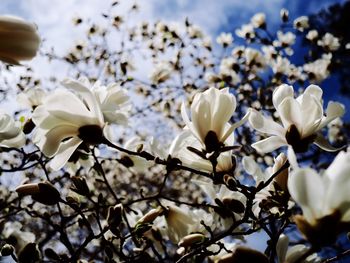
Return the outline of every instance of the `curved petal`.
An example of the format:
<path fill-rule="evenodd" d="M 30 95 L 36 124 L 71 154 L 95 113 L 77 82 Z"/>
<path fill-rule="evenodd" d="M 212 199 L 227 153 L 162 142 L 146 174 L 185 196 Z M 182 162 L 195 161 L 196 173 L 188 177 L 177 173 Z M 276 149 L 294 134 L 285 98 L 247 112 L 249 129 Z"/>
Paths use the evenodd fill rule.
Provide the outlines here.
<path fill-rule="evenodd" d="M 345 108 L 343 104 L 336 102 L 330 101 L 328 104 L 326 111 L 326 117 L 323 118 L 318 128 L 318 129 L 322 129 L 324 127 L 329 123 L 338 117 L 342 117 L 343 116 L 345 112 Z"/>
<path fill-rule="evenodd" d="M 229 96 L 224 94 L 220 94 L 218 99 L 219 101 L 215 104 L 214 109 L 212 113 L 211 120 L 211 128 L 215 131 L 216 131 L 219 138 L 222 136 L 222 133 L 224 125 L 229 121 L 233 114 L 234 110 L 234 106 L 233 102 L 232 97 Z"/>
<path fill-rule="evenodd" d="M 50 167 L 55 171 L 57 171 L 63 167 L 67 162 L 76 149 L 77 149 L 82 142 L 81 138 L 75 137 L 74 137 L 65 142 L 61 144 L 56 155 L 55 156 L 50 162 Z"/>
<path fill-rule="evenodd" d="M 301 134 L 302 138 L 304 138 L 314 133 L 319 126 L 323 116 L 323 108 L 321 103 L 314 97 L 309 94 L 304 94 L 301 101 L 300 105 L 301 109 L 302 129 Z"/>
<path fill-rule="evenodd" d="M 288 97 L 283 100 L 279 105 L 277 110 L 279 114 L 284 127 L 288 129 L 290 125 L 294 124 L 298 128 L 299 132 L 301 131 L 302 123 L 302 114 L 300 105 L 294 98 Z"/>
<path fill-rule="evenodd" d="M 301 206 L 304 215 L 308 222 L 312 224 L 314 220 L 323 216 L 323 202 L 326 189 L 323 181 L 320 175 L 317 174 L 314 170 L 309 168 L 299 169 L 291 173 L 288 183 L 289 192 L 294 200 Z"/>
<path fill-rule="evenodd" d="M 276 251 L 279 263 L 283 263 L 286 262 L 286 256 L 288 248 L 289 243 L 289 239 L 287 235 L 281 234 L 278 240 L 276 247 Z"/>
<path fill-rule="evenodd" d="M 258 131 L 262 133 L 272 134 L 273 135 L 277 135 L 281 137 L 285 137 L 285 131 L 283 127 L 282 126 L 271 119 L 264 116 L 259 112 L 253 109 L 250 109 L 250 113 L 248 119 L 251 126 Z"/>
<path fill-rule="evenodd" d="M 326 151 L 333 152 L 339 151 L 340 150 L 345 147 L 336 148 L 331 145 L 328 141 L 322 134 L 318 133 L 316 138 L 314 142 L 318 147 Z"/>
<path fill-rule="evenodd" d="M 271 152 L 281 147 L 282 146 L 287 145 L 287 142 L 282 138 L 278 136 L 272 136 L 257 142 L 251 145 L 251 146 L 259 152 L 262 153 L 266 153 Z"/>
<path fill-rule="evenodd" d="M 205 138 L 206 136 L 211 129 L 213 127 L 210 127 L 211 121 L 210 103 L 204 100 L 199 103 L 195 109 L 191 109 L 191 115 L 193 127 L 195 129 L 195 133 L 197 133 L 202 143 L 203 142 L 204 144 Z M 218 131 L 213 130 L 216 134 Z M 218 137 L 221 134 L 217 134 Z"/>
<path fill-rule="evenodd" d="M 59 126 L 50 130 L 46 133 L 44 138 L 41 139 L 44 140 L 43 146 L 41 150 L 46 156 L 50 157 L 54 155 L 57 151 L 59 148 L 62 141 L 63 140 L 72 136 L 78 135 L 78 131 L 77 127 L 65 125 L 63 126 Z"/>
<path fill-rule="evenodd" d="M 242 159 L 242 164 L 244 169 L 249 175 L 253 176 L 254 179 L 257 185 L 261 182 L 266 180 L 268 177 L 261 169 L 260 167 L 251 156 L 244 156 Z"/>
<path fill-rule="evenodd" d="M 282 84 L 275 89 L 273 93 L 273 104 L 276 110 L 282 101 L 286 98 L 291 97 L 289 98 L 294 98 L 294 90 L 292 86 L 286 84 Z"/>
<path fill-rule="evenodd" d="M 304 95 L 306 94 L 312 96 L 316 99 L 317 99 L 321 104 L 322 100 L 323 91 L 319 86 L 312 84 L 308 86 L 305 90 L 303 94 Z"/>

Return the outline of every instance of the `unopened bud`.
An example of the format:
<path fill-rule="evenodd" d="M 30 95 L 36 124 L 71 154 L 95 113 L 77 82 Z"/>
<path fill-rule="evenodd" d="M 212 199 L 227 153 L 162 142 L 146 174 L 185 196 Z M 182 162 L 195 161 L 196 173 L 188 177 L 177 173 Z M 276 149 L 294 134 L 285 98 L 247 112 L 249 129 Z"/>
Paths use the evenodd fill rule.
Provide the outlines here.
<path fill-rule="evenodd" d="M 163 208 L 161 207 L 159 207 L 155 209 L 152 209 L 148 212 L 141 218 L 137 221 L 136 225 L 138 224 L 142 224 L 149 223 L 149 224 L 153 223 L 154 220 L 163 213 Z"/>
<path fill-rule="evenodd" d="M 57 204 L 60 200 L 60 193 L 51 183 L 47 182 L 42 182 L 44 183 L 38 183 L 28 184 L 22 185 L 16 188 L 16 192 L 21 195 L 31 195 L 34 200 L 43 204 L 48 205 L 53 205 Z"/>
<path fill-rule="evenodd" d="M 197 244 L 202 243 L 206 238 L 203 234 L 195 233 L 196 234 L 191 234 L 186 236 L 182 238 L 178 244 L 178 246 L 183 247 L 188 247 Z"/>
<path fill-rule="evenodd" d="M 80 176 L 72 176 L 71 179 L 74 185 L 75 186 L 71 188 L 72 190 L 73 191 L 83 196 L 88 196 L 90 195 L 90 191 L 86 181 L 85 178 L 84 178 Z"/>

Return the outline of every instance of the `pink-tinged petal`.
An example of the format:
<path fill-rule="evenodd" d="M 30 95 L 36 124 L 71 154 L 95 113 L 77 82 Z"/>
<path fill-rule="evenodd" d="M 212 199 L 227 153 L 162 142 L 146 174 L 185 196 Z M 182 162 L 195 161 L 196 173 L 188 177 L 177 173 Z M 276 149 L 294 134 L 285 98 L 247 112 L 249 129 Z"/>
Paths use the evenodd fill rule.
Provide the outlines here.
<path fill-rule="evenodd" d="M 301 100 L 300 107 L 301 105 L 302 130 L 301 134 L 303 138 L 307 137 L 310 135 L 314 134 L 318 127 L 322 119 L 323 115 L 323 108 L 321 103 L 314 97 L 309 94 L 304 94 Z"/>
<path fill-rule="evenodd" d="M 277 135 L 281 137 L 285 137 L 285 130 L 282 126 L 271 119 L 264 116 L 259 112 L 253 109 L 250 109 L 249 122 L 252 127 L 259 132 L 273 135 Z"/>
<path fill-rule="evenodd" d="M 55 156 L 50 162 L 50 167 L 55 171 L 57 171 L 61 169 L 67 162 L 74 152 L 79 146 L 82 142 L 81 138 L 75 137 L 65 141 L 65 142 L 61 144 L 56 155 Z"/>
<path fill-rule="evenodd" d="M 318 129 L 322 129 L 324 127 L 329 123 L 335 119 L 343 116 L 345 112 L 345 108 L 343 104 L 331 101 L 328 104 L 326 111 L 326 117 L 323 118 L 318 128 Z"/>
<path fill-rule="evenodd" d="M 282 101 L 286 98 L 294 98 L 294 90 L 292 86 L 286 84 L 282 84 L 275 89 L 273 93 L 273 104 L 276 110 Z"/>
<path fill-rule="evenodd" d="M 322 200 L 324 200 L 325 192 L 326 191 L 324 183 L 320 175 L 318 175 L 313 169 L 308 168 L 304 169 L 299 169 L 292 172 L 289 178 L 288 182 L 288 186 L 289 192 L 294 200 L 300 205 L 303 211 L 304 216 L 312 225 L 315 221 L 314 220 L 323 216 L 323 204 Z"/>
<path fill-rule="evenodd" d="M 276 136 L 272 136 L 257 142 L 251 145 L 251 146 L 259 152 L 262 153 L 266 153 L 271 152 L 287 144 L 287 142 L 283 138 Z"/>
<path fill-rule="evenodd" d="M 77 127 L 65 125 L 66 126 L 59 126 L 48 131 L 42 139 L 44 142 L 43 146 L 41 150 L 46 156 L 51 157 L 56 153 L 59 148 L 62 141 L 63 140 L 68 138 L 74 136 L 78 135 L 78 131 Z"/>
<path fill-rule="evenodd" d="M 299 131 L 300 132 L 302 125 L 303 127 L 302 120 L 302 114 L 301 110 L 300 105 L 294 98 L 288 97 L 283 100 L 279 105 L 277 110 L 279 114 L 284 127 L 288 129 L 290 125 L 295 124 Z"/>
<path fill-rule="evenodd" d="M 326 151 L 331 152 L 335 152 L 340 150 L 344 148 L 345 147 L 336 148 L 329 143 L 328 141 L 322 134 L 318 133 L 316 138 L 314 142 L 315 146 L 316 145 L 320 148 Z"/>

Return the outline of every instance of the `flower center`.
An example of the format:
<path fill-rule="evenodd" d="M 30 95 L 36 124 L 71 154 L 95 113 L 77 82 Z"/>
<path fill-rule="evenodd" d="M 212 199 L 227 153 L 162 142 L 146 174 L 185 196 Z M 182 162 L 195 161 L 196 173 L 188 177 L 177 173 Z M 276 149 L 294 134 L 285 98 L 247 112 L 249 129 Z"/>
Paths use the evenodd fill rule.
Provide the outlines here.
<path fill-rule="evenodd" d="M 88 144 L 93 145 L 99 144 L 103 142 L 103 131 L 101 127 L 97 125 L 87 125 L 79 128 L 79 133 L 78 137 Z"/>
<path fill-rule="evenodd" d="M 316 136 L 317 135 L 313 134 L 304 138 L 301 138 L 301 136 L 297 128 L 293 123 L 288 129 L 285 136 L 286 138 L 287 143 L 292 146 L 293 150 L 297 153 L 302 153 L 307 151 L 310 143 L 311 144 L 315 140 Z"/>

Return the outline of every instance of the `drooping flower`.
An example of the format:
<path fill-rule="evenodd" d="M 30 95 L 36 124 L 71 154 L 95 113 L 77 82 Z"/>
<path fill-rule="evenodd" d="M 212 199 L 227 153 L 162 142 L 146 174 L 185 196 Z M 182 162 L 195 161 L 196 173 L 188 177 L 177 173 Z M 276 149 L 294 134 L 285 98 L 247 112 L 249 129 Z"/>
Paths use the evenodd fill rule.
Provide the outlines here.
<path fill-rule="evenodd" d="M 98 144 L 102 142 L 104 133 L 105 123 L 102 111 L 99 103 L 90 89 L 78 82 L 66 80 L 61 84 L 66 85 L 67 89 L 59 89 L 50 94 L 44 99 L 43 103 L 34 110 L 32 119 L 37 128 L 34 140 L 44 154 L 48 157 L 54 157 L 50 164 L 52 169 L 59 170 L 69 159 L 77 148 L 83 144 L 86 146 Z"/>
<path fill-rule="evenodd" d="M 19 125 L 15 123 L 15 122 L 11 116 L 4 112 L 0 110 L 0 147 L 13 147 L 18 148 L 22 147 L 25 143 L 25 137 Z"/>
<path fill-rule="evenodd" d="M 350 172 L 350 151 L 349 147 L 347 152 L 343 151 L 338 154 L 332 163 L 321 176 L 315 170 L 308 168 L 297 169 L 291 173 L 288 183 L 288 188 L 292 197 L 300 206 L 303 212 L 302 216 L 296 216 L 295 220 L 299 229 L 314 246 L 322 245 L 334 243 L 338 234 L 350 228 L 350 194 L 349 190 L 350 184 L 349 176 Z"/>
<path fill-rule="evenodd" d="M 309 144 L 314 143 L 321 148 L 328 151 L 332 151 L 337 150 L 330 145 L 319 131 L 334 119 L 343 115 L 345 110 L 343 105 L 339 103 L 331 101 L 327 104 L 326 115 L 324 117 L 322 95 L 322 89 L 315 85 L 311 85 L 306 88 L 303 94 L 294 99 L 294 91 L 292 86 L 284 84 L 276 88 L 273 94 L 273 104 L 281 120 L 282 124 L 276 122 L 269 118 L 264 116 L 256 110 L 252 110 L 249 117 L 249 121 L 252 127 L 262 133 L 269 134 L 272 136 L 257 142 L 252 145 L 257 151 L 265 153 L 273 151 L 282 146 L 286 145 L 290 145 L 295 152 L 303 152 L 307 151 Z"/>
<path fill-rule="evenodd" d="M 35 25 L 26 21 L 21 18 L 13 16 L 0 16 L 0 60 L 1 60 L 7 63 L 18 65 L 23 60 L 30 60 L 35 56 L 39 46 L 40 42 L 40 38 L 37 32 Z"/>
<path fill-rule="evenodd" d="M 220 144 L 224 144 L 226 140 L 234 130 L 245 122 L 247 115 L 241 120 L 231 125 L 227 124 L 234 113 L 236 106 L 236 99 L 233 95 L 229 93 L 229 89 L 225 88 L 221 90 L 212 87 L 204 92 L 196 94 L 191 105 L 191 122 L 186 112 L 185 104 L 183 102 L 181 109 L 182 116 L 185 123 L 192 133 L 201 143 L 204 148 L 209 152 L 215 151 Z"/>

